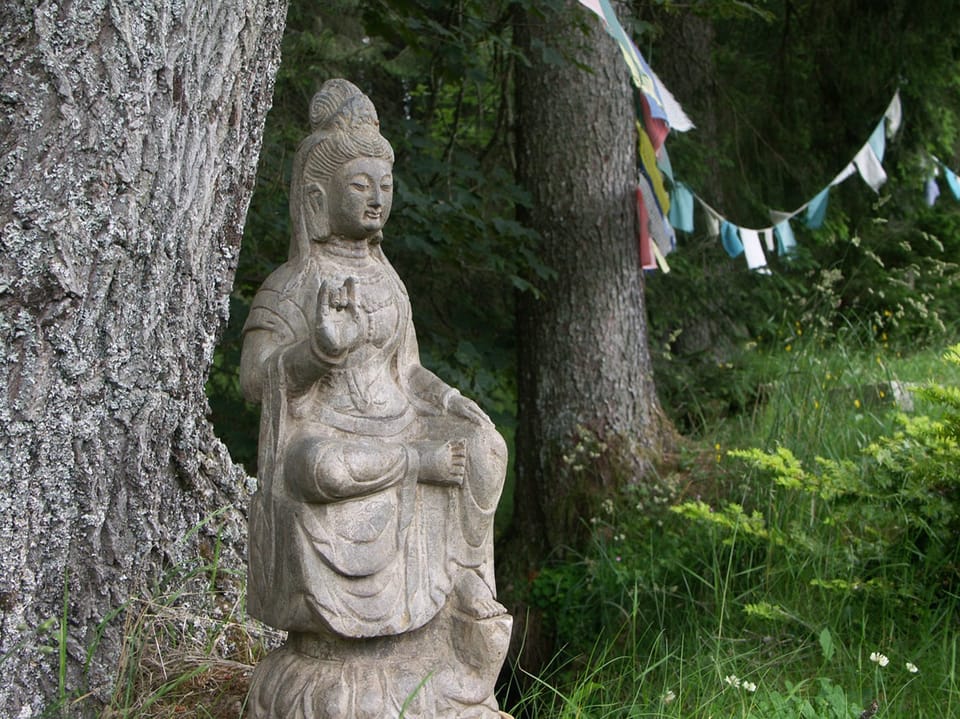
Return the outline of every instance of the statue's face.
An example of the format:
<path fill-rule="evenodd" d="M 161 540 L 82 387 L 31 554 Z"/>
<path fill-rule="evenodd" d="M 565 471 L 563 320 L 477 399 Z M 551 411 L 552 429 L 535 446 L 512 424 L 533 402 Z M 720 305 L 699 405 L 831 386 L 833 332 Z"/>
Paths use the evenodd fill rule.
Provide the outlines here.
<path fill-rule="evenodd" d="M 392 204 L 393 181 L 392 174 L 392 164 L 386 160 L 375 158 L 359 158 L 347 162 L 334 174 L 329 183 L 327 194 L 330 228 L 332 234 L 349 239 L 366 240 L 381 230 L 387 221 Z"/>

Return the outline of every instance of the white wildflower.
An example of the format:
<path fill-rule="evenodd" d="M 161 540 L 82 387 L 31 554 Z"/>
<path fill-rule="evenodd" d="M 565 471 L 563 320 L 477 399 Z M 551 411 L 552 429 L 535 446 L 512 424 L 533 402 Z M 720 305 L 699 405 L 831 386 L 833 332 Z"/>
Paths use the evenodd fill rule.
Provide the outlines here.
<path fill-rule="evenodd" d="M 889 658 L 885 655 L 881 653 L 877 652 L 872 652 L 869 657 L 871 661 L 877 664 L 881 667 L 886 667 L 889 663 Z"/>
<path fill-rule="evenodd" d="M 724 682 L 728 685 L 735 688 L 739 688 L 741 685 L 741 680 L 735 675 L 730 675 L 724 676 Z"/>
<path fill-rule="evenodd" d="M 910 662 L 906 662 L 905 666 L 908 672 L 913 673 L 918 673 L 919 669 L 916 665 Z"/>
<path fill-rule="evenodd" d="M 662 697 L 662 702 L 665 704 L 669 704 L 673 702 L 676 698 L 676 694 L 671 690 L 667 690 Z"/>
<path fill-rule="evenodd" d="M 748 681 L 742 681 L 742 688 L 748 692 L 753 693 L 757 691 L 757 686 L 754 682 Z"/>

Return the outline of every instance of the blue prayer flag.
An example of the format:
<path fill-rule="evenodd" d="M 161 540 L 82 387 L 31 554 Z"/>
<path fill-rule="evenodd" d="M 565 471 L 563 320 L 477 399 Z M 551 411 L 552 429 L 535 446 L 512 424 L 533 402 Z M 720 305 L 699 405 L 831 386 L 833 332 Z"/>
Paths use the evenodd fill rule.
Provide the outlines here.
<path fill-rule="evenodd" d="M 744 252 L 744 249 L 738 233 L 738 227 L 723 219 L 721 226 L 721 244 L 731 258 L 735 258 Z"/>
<path fill-rule="evenodd" d="M 928 206 L 933 207 L 940 194 L 939 186 L 935 179 L 932 177 L 925 182 L 925 199 Z"/>

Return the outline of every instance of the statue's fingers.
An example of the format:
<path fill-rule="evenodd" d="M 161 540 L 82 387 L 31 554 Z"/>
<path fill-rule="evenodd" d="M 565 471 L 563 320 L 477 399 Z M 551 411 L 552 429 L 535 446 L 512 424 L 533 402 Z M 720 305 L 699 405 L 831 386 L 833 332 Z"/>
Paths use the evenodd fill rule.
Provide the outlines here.
<path fill-rule="evenodd" d="M 343 287 L 345 294 L 345 302 L 348 307 L 354 307 L 356 304 L 356 279 L 352 276 L 348 276 L 345 280 Z"/>
<path fill-rule="evenodd" d="M 359 306 L 357 299 L 357 289 L 356 291 L 357 282 L 355 278 L 351 276 L 345 280 L 344 286 L 347 298 L 346 305 L 349 311 L 359 320 L 360 317 Z"/>
<path fill-rule="evenodd" d="M 328 313 L 330 306 L 330 290 L 327 281 L 323 279 L 318 290 L 317 301 L 317 310 L 318 314 L 326 315 Z"/>

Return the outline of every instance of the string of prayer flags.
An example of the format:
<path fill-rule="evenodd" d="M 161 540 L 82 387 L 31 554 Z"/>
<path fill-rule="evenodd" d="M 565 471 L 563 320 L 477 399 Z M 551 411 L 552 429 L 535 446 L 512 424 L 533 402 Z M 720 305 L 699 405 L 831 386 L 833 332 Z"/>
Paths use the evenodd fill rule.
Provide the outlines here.
<path fill-rule="evenodd" d="M 640 90 L 642 97 L 642 111 L 645 129 L 655 149 L 659 152 L 671 128 L 683 133 L 695 127 L 677 101 L 648 65 L 620 23 L 613 8 L 608 0 L 578 0 L 582 5 L 590 10 L 602 20 L 609 35 L 617 42 L 635 85 Z"/>
<path fill-rule="evenodd" d="M 663 144 L 672 126 L 679 131 L 691 130 L 693 125 L 673 96 L 663 85 L 624 30 L 608 0 L 580 0 L 581 4 L 589 9 L 603 21 L 607 33 L 617 42 L 634 82 L 641 95 L 641 112 L 645 126 L 638 129 L 640 165 L 636 195 L 641 266 L 646 270 L 658 267 L 665 272 L 670 272 L 665 257 L 676 245 L 675 230 L 666 218 L 671 203 L 660 171 L 662 166 L 672 181 L 672 169 Z"/>
<path fill-rule="evenodd" d="M 669 271 L 664 258 L 676 245 L 675 230 L 694 232 L 693 204 L 696 199 L 703 207 L 708 236 L 719 238 L 726 252 L 734 258 L 744 255 L 750 269 L 769 274 L 764 250 L 788 257 L 798 246 L 789 220 L 802 213 L 806 227 L 819 230 L 825 222 L 830 189 L 857 173 L 876 193 L 888 178 L 882 165 L 888 140 L 896 135 L 902 125 L 902 105 L 898 89 L 866 142 L 827 186 L 793 212 L 769 211 L 774 225 L 759 229 L 742 228 L 726 219 L 683 183 L 676 181 L 664 143 L 671 129 L 686 131 L 695 127 L 678 103 L 649 66 L 618 20 L 609 0 L 578 0 L 582 4 L 601 19 L 608 34 L 617 42 L 635 85 L 640 91 L 643 127 L 638 127 L 640 164 L 636 194 L 641 261 L 644 269 L 660 268 Z M 960 201 L 960 177 L 944 167 L 945 177 L 955 197 Z M 939 193 L 936 181 L 930 177 L 925 188 L 926 201 L 932 205 Z M 664 175 L 671 181 L 669 195 L 664 185 Z"/>
<path fill-rule="evenodd" d="M 732 258 L 744 254 L 749 268 L 764 273 L 768 272 L 764 252 L 775 252 L 782 257 L 788 257 L 795 252 L 797 244 L 790 221 L 799 215 L 809 229 L 819 229 L 825 222 L 831 188 L 858 174 L 876 192 L 888 178 L 881 163 L 886 149 L 887 140 L 897 132 L 902 122 L 902 108 L 898 91 L 889 104 L 883 117 L 873 129 L 867 141 L 831 182 L 808 201 L 791 212 L 769 210 L 773 226 L 757 229 L 743 228 L 725 218 L 681 182 L 675 181 L 671 188 L 671 202 L 677 204 L 684 202 L 685 192 L 689 191 L 703 207 L 708 237 L 720 237 L 721 245 Z M 689 232 L 689 214 L 672 207 L 669 218 L 676 229 Z M 954 182 L 958 199 L 960 199 L 960 178 L 954 175 L 947 180 Z"/>

